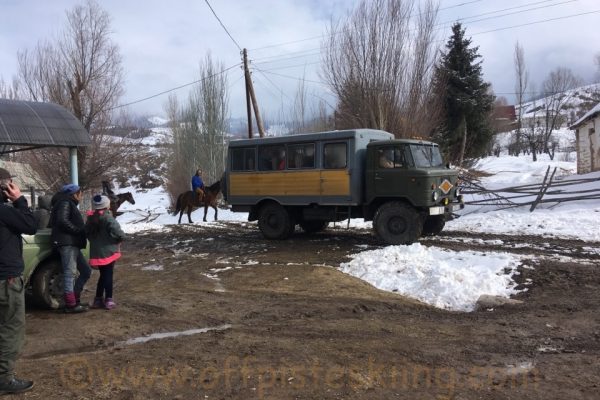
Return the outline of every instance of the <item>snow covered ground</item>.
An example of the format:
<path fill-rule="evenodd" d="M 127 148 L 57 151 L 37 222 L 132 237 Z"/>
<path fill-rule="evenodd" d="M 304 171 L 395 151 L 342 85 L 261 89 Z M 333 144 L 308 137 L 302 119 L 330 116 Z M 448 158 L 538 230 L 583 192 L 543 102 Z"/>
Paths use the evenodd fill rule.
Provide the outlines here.
<path fill-rule="evenodd" d="M 395 292 L 449 310 L 468 311 L 472 310 L 478 297 L 483 294 L 507 297 L 515 293 L 515 284 L 512 278 L 521 262 L 521 257 L 508 253 L 483 253 L 471 251 L 451 251 L 419 244 L 408 246 L 390 246 L 374 250 L 360 251 L 351 256 L 352 261 L 339 264 L 340 270 L 364 280 L 381 289 Z M 495 207 L 468 206 L 460 212 L 461 217 L 447 223 L 446 230 L 515 235 L 533 235 L 590 241 L 600 241 L 600 200 L 571 202 L 560 204 L 542 204 L 531 214 L 528 207 L 500 210 Z M 528 155 L 517 157 L 504 155 L 482 159 L 475 168 L 493 174 L 481 180 L 485 187 L 495 189 L 517 185 L 541 182 L 548 166 L 557 167 L 557 179 L 597 178 L 596 182 L 579 185 L 571 190 L 600 188 L 600 172 L 581 176 L 575 175 L 576 165 L 573 154 L 558 154 L 553 161 L 543 154 L 534 163 Z M 132 233 L 147 230 L 168 230 L 170 225 L 177 223 L 178 216 L 170 215 L 167 211 L 170 203 L 168 195 L 161 187 L 143 192 L 130 188 L 122 188 L 118 191 L 135 191 L 135 206 L 125 202 L 119 211 L 126 211 L 119 219 L 125 232 Z M 236 221 L 241 224 L 246 223 L 248 214 L 219 210 L 219 221 Z M 192 218 L 196 224 L 208 224 L 218 229 L 220 222 L 202 222 L 203 208 L 192 213 Z M 351 229 L 371 229 L 371 223 L 359 220 L 350 220 Z M 573 132 L 567 131 L 559 133 L 561 142 L 570 142 Z M 208 220 L 213 221 L 213 211 L 209 208 Z M 340 222 L 338 226 L 345 227 L 347 222 Z M 188 221 L 185 214 L 181 221 Z"/>

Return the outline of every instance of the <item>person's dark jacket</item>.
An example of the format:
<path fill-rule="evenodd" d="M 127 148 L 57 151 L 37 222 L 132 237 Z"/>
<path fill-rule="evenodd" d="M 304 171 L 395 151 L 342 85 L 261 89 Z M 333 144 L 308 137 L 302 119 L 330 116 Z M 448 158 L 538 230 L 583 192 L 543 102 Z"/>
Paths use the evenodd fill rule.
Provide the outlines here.
<path fill-rule="evenodd" d="M 78 203 L 70 194 L 58 193 L 52 198 L 52 211 L 50 220 L 50 224 L 52 229 L 51 238 L 53 244 L 58 247 L 63 246 L 73 246 L 81 248 L 85 248 L 87 244 L 84 227 L 84 221 L 81 213 L 77 207 Z"/>
<path fill-rule="evenodd" d="M 12 207 L 7 204 L 0 204 L 0 280 L 4 280 L 22 275 L 24 268 L 24 263 L 22 254 L 23 250 L 23 244 L 21 234 L 35 234 L 37 229 L 37 225 L 32 212 L 28 206 L 27 201 L 22 195 L 14 202 Z"/>

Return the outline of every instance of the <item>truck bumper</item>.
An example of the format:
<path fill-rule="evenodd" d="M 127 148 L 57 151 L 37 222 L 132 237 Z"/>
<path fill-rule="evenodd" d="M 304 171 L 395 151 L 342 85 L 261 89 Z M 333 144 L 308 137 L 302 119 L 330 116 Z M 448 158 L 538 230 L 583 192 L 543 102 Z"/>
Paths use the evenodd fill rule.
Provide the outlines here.
<path fill-rule="evenodd" d="M 448 213 L 452 213 L 459 210 L 464 208 L 464 203 L 453 203 L 455 204 L 450 204 L 446 206 L 439 206 L 429 207 L 429 215 L 433 216 L 436 215 L 443 215 Z"/>

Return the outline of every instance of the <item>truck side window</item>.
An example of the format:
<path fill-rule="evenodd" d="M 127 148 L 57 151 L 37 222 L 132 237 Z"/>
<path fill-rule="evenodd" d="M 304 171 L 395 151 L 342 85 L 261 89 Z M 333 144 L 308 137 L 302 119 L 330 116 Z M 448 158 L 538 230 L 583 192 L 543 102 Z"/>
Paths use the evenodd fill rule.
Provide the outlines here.
<path fill-rule="evenodd" d="M 347 165 L 347 143 L 329 143 L 324 145 L 323 156 L 323 167 L 326 169 L 336 169 L 345 168 Z"/>
<path fill-rule="evenodd" d="M 301 144 L 297 145 L 288 145 L 289 154 L 288 163 L 288 168 L 292 169 L 311 168 L 315 168 L 315 156 L 314 158 L 315 150 L 315 144 Z"/>
<path fill-rule="evenodd" d="M 271 146 L 263 146 L 259 147 L 259 170 L 263 171 L 272 170 L 284 170 L 286 165 L 286 150 L 284 145 L 275 145 Z"/>
<path fill-rule="evenodd" d="M 250 147 L 248 148 L 235 148 L 231 150 L 231 171 L 251 171 L 255 170 L 255 147 Z"/>

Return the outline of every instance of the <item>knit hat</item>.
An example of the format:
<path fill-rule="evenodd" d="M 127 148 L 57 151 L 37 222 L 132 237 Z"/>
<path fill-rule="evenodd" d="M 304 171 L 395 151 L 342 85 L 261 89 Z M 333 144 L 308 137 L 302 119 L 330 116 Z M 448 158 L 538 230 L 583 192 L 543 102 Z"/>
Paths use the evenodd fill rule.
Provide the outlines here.
<path fill-rule="evenodd" d="M 76 193 L 80 191 L 81 190 L 79 186 L 75 184 L 67 184 L 62 187 L 61 192 L 64 193 L 71 195 Z"/>
<path fill-rule="evenodd" d="M 93 198 L 92 205 L 94 210 L 108 209 L 110 206 L 110 201 L 108 197 L 107 196 L 99 195 L 95 195 Z"/>
<path fill-rule="evenodd" d="M 0 168 L 0 180 L 7 180 L 12 178 L 13 177 L 6 169 L 2 168 Z"/>

